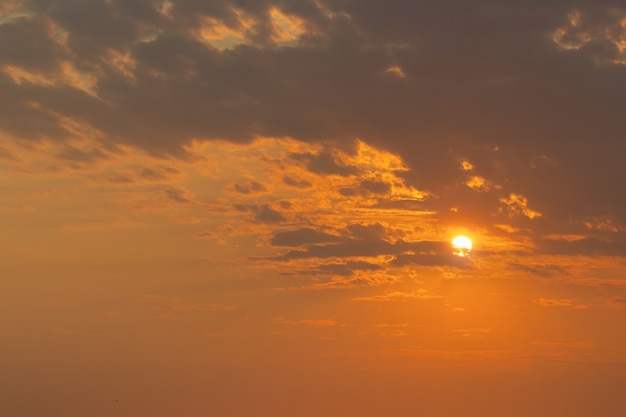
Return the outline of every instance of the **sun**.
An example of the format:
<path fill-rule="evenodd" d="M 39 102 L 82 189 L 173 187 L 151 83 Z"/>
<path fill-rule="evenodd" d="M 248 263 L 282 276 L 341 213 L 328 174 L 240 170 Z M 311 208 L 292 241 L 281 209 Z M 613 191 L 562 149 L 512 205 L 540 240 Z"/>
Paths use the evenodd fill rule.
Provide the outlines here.
<path fill-rule="evenodd" d="M 457 256 L 463 257 L 468 256 L 472 249 L 472 243 L 470 239 L 465 236 L 458 236 L 451 240 L 453 249 L 453 253 Z"/>

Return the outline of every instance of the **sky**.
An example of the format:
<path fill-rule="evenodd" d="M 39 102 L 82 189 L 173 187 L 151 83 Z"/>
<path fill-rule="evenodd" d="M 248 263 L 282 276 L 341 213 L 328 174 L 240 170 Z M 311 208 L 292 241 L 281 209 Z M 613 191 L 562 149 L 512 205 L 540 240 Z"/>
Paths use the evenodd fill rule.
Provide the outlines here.
<path fill-rule="evenodd" d="M 439 0 L 3 0 L 0 4 L 0 341 L 0 415 L 20 417 L 412 417 L 620 417 L 626 415 L 626 116 L 626 6 L 622 0 Z M 459 235 L 471 239 L 472 250 L 455 249 L 450 241 Z"/>

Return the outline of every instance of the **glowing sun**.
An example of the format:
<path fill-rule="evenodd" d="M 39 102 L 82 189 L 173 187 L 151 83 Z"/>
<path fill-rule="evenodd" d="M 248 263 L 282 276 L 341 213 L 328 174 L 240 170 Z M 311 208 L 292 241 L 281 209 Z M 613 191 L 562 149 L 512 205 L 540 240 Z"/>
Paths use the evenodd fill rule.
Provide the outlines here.
<path fill-rule="evenodd" d="M 453 249 L 453 253 L 458 256 L 463 257 L 468 255 L 472 249 L 472 243 L 470 239 L 464 236 L 457 236 L 451 241 Z"/>

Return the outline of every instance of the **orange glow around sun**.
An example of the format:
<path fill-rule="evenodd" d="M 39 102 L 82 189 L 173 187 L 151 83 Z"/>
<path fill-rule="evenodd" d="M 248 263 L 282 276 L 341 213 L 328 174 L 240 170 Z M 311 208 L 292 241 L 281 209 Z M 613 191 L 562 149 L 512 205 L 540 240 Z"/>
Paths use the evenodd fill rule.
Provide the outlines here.
<path fill-rule="evenodd" d="M 455 255 L 462 257 L 469 255 L 472 249 L 472 243 L 470 239 L 465 236 L 458 236 L 451 240 L 453 250 Z"/>

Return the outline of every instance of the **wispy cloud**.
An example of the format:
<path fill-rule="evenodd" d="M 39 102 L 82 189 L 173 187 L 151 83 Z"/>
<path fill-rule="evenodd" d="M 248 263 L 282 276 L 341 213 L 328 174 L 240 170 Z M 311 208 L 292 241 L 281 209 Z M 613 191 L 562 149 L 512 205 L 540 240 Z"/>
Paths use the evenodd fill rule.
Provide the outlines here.
<path fill-rule="evenodd" d="M 276 318 L 272 319 L 272 323 L 273 322 L 286 325 L 293 325 L 295 326 L 300 325 L 316 327 L 345 327 L 348 325 L 344 323 L 340 323 L 333 319 L 315 319 L 293 320 L 288 320 L 281 318 Z"/>
<path fill-rule="evenodd" d="M 371 295 L 373 296 L 356 297 L 351 300 L 358 301 L 392 302 L 402 301 L 427 300 L 439 299 L 443 296 L 429 293 L 426 289 L 419 289 L 407 292 L 399 291 L 392 291 L 381 294 Z"/>
<path fill-rule="evenodd" d="M 536 304 L 545 307 L 567 308 L 578 309 L 588 309 L 589 307 L 588 305 L 580 303 L 578 301 L 570 299 L 558 299 L 544 298 L 540 298 L 535 300 Z"/>

